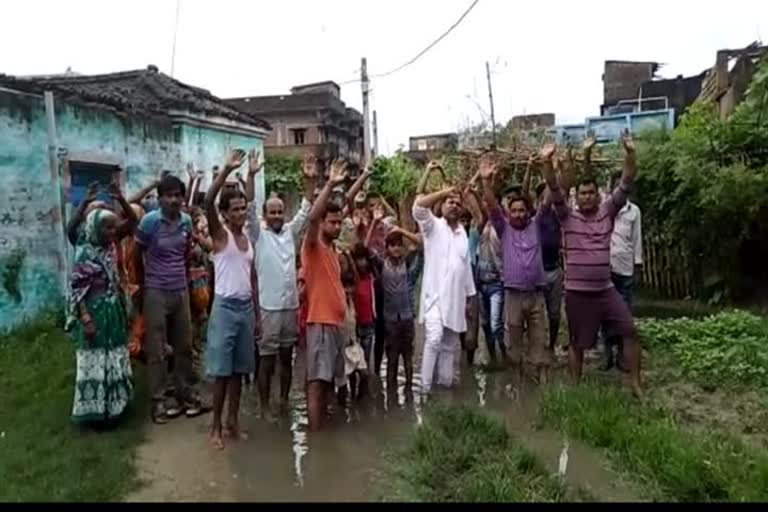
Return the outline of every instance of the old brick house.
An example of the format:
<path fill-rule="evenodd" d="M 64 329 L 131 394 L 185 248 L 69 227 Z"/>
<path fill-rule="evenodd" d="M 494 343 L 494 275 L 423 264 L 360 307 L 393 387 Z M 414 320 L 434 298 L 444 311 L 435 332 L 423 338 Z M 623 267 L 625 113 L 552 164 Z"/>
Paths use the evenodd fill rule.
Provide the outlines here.
<path fill-rule="evenodd" d="M 340 86 L 331 81 L 293 87 L 290 94 L 284 95 L 235 98 L 224 100 L 230 105 L 242 111 L 266 120 L 272 127 L 272 131 L 265 141 L 267 155 L 283 155 L 300 157 L 307 153 L 311 153 L 324 160 L 340 157 L 346 158 L 351 164 L 353 174 L 357 171 L 363 152 L 363 119 L 361 114 L 354 109 L 347 107 L 340 97 Z"/>

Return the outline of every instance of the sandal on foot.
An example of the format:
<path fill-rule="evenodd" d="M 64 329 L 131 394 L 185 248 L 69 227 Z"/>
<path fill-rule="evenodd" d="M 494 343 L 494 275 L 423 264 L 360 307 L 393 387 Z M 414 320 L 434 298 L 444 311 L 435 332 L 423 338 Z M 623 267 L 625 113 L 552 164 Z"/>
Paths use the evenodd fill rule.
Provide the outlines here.
<path fill-rule="evenodd" d="M 168 401 L 170 405 L 167 406 L 165 413 L 168 419 L 174 419 L 179 417 L 185 412 L 186 408 L 180 405 L 178 401 L 174 399 L 171 399 Z"/>
<path fill-rule="evenodd" d="M 151 411 L 151 419 L 153 423 L 160 425 L 166 424 L 169 419 L 167 413 L 163 404 L 160 402 L 153 405 Z"/>

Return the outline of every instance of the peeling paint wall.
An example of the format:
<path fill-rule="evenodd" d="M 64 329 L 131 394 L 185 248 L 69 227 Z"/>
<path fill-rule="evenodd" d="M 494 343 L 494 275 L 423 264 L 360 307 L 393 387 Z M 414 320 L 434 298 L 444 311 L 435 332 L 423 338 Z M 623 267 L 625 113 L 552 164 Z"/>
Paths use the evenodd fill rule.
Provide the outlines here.
<path fill-rule="evenodd" d="M 50 305 L 63 305 L 66 259 L 61 250 L 64 234 L 57 183 L 68 183 L 66 176 L 60 175 L 60 182 L 52 178 L 48 157 L 48 138 L 45 111 L 43 99 L 0 90 L 0 331 L 12 328 L 31 318 Z M 212 166 L 223 164 L 226 148 L 263 149 L 261 138 L 208 128 L 172 124 L 169 120 L 155 119 L 125 118 L 110 111 L 56 103 L 56 125 L 59 148 L 66 150 L 59 167 L 60 174 L 66 170 L 66 158 L 74 160 L 85 158 L 119 163 L 125 171 L 125 191 L 128 196 L 156 177 L 161 169 L 171 170 L 186 182 L 185 165 L 190 162 L 207 173 L 202 189 L 210 183 Z M 257 199 L 260 205 L 264 197 L 264 176 L 259 176 Z M 69 201 L 68 189 L 64 187 L 64 201 Z"/>

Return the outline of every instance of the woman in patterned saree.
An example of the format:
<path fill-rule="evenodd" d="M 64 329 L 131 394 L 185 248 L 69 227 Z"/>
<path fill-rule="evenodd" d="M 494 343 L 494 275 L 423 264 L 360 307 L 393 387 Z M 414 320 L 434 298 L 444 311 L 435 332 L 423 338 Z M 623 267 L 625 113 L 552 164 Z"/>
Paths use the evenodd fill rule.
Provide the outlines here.
<path fill-rule="evenodd" d="M 97 209 L 89 213 L 85 223 L 84 238 L 76 248 L 68 308 L 67 330 L 71 332 L 77 344 L 76 357 L 77 369 L 72 417 L 75 422 L 112 422 L 122 415 L 133 396 L 132 375 L 127 344 L 127 320 L 124 295 L 120 284 L 116 258 L 116 242 L 119 228 L 117 216 L 109 210 Z"/>

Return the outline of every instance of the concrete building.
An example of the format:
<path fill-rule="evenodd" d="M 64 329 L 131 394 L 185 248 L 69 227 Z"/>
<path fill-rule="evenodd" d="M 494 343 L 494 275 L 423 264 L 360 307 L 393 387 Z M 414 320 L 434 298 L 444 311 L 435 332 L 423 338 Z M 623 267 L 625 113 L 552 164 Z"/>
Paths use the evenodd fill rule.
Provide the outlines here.
<path fill-rule="evenodd" d="M 331 81 L 293 87 L 288 95 L 243 97 L 224 100 L 232 107 L 265 120 L 274 128 L 265 141 L 267 155 L 283 155 L 301 157 L 308 152 L 324 160 L 340 157 L 346 158 L 352 165 L 351 170 L 353 174 L 361 162 L 363 151 L 363 119 L 361 114 L 354 109 L 347 107 L 340 97 L 340 87 Z"/>
<path fill-rule="evenodd" d="M 6 330 L 28 320 L 50 305 L 63 307 L 72 250 L 65 238 L 65 224 L 74 208 L 78 205 L 88 184 L 94 180 L 107 185 L 116 174 L 128 195 L 155 179 L 161 170 L 169 170 L 186 181 L 184 168 L 188 162 L 210 173 L 213 165 L 221 165 L 229 148 L 261 149 L 270 128 L 268 123 L 232 107 L 205 90 L 178 82 L 151 66 L 143 70 L 91 76 L 76 75 L 20 78 L 0 74 L 0 273 L 5 277 L 0 284 L 0 330 Z M 264 195 L 263 176 L 259 175 L 256 201 L 262 203 Z M 51 92 L 53 101 L 45 101 L 45 92 Z"/>
<path fill-rule="evenodd" d="M 721 50 L 717 52 L 715 65 L 704 73 L 700 96 L 702 100 L 711 102 L 715 104 L 722 119 L 727 118 L 734 110 L 744 97 L 757 67 L 759 60 L 768 53 L 768 46 L 761 46 L 756 42 L 744 48 L 737 50 Z"/>
<path fill-rule="evenodd" d="M 617 105 L 620 101 L 637 98 L 640 85 L 647 81 L 651 80 L 655 77 L 660 65 L 655 62 L 643 62 L 610 60 L 604 62 L 604 72 L 602 77 L 604 89 L 603 105 L 601 107 L 601 115 L 612 114 L 607 109 Z"/>
<path fill-rule="evenodd" d="M 442 134 L 437 134 L 418 136 L 413 136 L 409 138 L 409 150 L 405 153 L 410 159 L 418 163 L 424 164 L 445 152 L 456 150 L 458 146 L 458 135 L 455 133 L 444 133 Z"/>
<path fill-rule="evenodd" d="M 555 125 L 555 113 L 544 113 L 542 114 L 533 114 L 514 116 L 510 122 L 510 127 L 514 130 L 526 131 L 551 128 Z"/>

